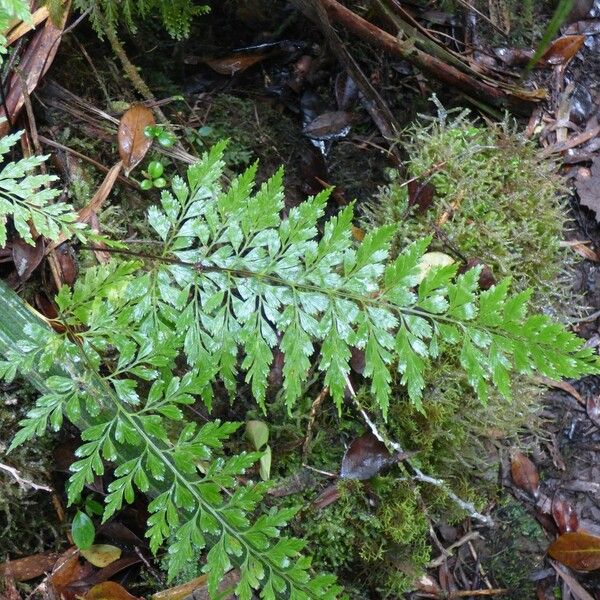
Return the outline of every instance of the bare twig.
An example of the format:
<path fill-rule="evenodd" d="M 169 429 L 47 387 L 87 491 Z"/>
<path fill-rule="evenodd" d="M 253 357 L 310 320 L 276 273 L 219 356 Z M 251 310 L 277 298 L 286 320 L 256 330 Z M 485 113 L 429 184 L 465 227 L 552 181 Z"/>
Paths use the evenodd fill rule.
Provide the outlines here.
<path fill-rule="evenodd" d="M 10 475 L 22 489 L 31 488 L 35 490 L 42 490 L 52 492 L 52 488 L 41 484 L 36 483 L 21 476 L 20 472 L 15 468 L 5 464 L 0 463 L 0 470 L 4 471 Z"/>
<path fill-rule="evenodd" d="M 459 548 L 472 540 L 481 538 L 480 534 L 475 531 L 470 531 L 458 540 L 452 544 L 447 548 L 443 548 L 443 551 L 441 555 L 427 564 L 427 568 L 433 568 L 438 567 L 443 564 L 446 559 L 452 555 L 453 550 Z"/>
<path fill-rule="evenodd" d="M 317 413 L 324 400 L 328 396 L 329 392 L 328 387 L 324 387 L 315 399 L 312 404 L 307 427 L 307 431 L 302 450 L 302 460 L 304 462 L 308 454 L 309 448 L 313 435 L 313 428 Z"/>
<path fill-rule="evenodd" d="M 461 508 L 468 513 L 470 517 L 487 526 L 493 526 L 493 520 L 489 516 L 481 514 L 475 507 L 473 503 L 466 501 L 462 499 L 452 491 L 444 480 L 430 476 L 426 474 L 408 460 L 404 461 L 409 465 L 414 473 L 413 478 L 418 481 L 429 484 L 442 489 L 447 496 L 456 504 Z M 347 384 L 357 408 L 373 434 L 379 440 L 398 453 L 402 453 L 403 450 L 400 444 L 390 439 L 386 434 L 382 434 L 381 432 L 360 404 L 352 387 L 348 379 Z"/>

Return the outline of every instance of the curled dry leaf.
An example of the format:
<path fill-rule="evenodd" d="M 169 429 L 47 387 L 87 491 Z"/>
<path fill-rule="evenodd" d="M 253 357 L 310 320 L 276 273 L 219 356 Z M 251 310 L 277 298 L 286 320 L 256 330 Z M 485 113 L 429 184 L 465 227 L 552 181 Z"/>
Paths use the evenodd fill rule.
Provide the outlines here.
<path fill-rule="evenodd" d="M 549 555 L 559 562 L 573 569 L 581 571 L 590 571 L 600 569 L 600 537 L 582 531 L 568 532 L 561 535 L 551 544 L 548 550 Z"/>
<path fill-rule="evenodd" d="M 579 172 L 577 176 L 575 182 L 576 189 L 580 199 L 580 203 L 584 206 L 595 212 L 596 221 L 600 223 L 600 157 L 597 156 L 593 159 L 590 173 Z"/>
<path fill-rule="evenodd" d="M 128 175 L 143 159 L 152 144 L 152 138 L 146 136 L 144 133 L 146 127 L 155 125 L 154 115 L 150 109 L 140 104 L 133 106 L 124 113 L 119 124 L 118 133 L 118 142 L 119 154 L 123 163 L 125 174 Z"/>
<path fill-rule="evenodd" d="M 313 502 L 313 506 L 318 509 L 322 509 L 331 504 L 337 501 L 340 497 L 340 492 L 337 485 L 333 484 L 324 489 L 317 497 Z"/>
<path fill-rule="evenodd" d="M 551 66 L 564 64 L 571 60 L 583 46 L 585 39 L 585 35 L 571 35 L 569 36 L 564 36 L 555 40 L 541 58 L 541 62 Z"/>
<path fill-rule="evenodd" d="M 561 534 L 578 530 L 579 525 L 579 519 L 572 505 L 568 502 L 557 496 L 555 496 L 552 501 L 552 515 L 558 529 Z"/>
<path fill-rule="evenodd" d="M 536 497 L 539 495 L 539 475 L 536 467 L 532 461 L 521 452 L 515 452 L 511 459 L 511 476 L 516 486 L 525 491 L 530 493 Z"/>

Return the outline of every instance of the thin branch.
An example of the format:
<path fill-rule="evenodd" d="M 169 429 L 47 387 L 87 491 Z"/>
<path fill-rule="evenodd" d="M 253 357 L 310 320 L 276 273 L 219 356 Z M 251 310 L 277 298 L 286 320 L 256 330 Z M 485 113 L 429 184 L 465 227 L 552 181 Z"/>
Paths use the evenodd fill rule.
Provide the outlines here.
<path fill-rule="evenodd" d="M 42 490 L 52 492 L 52 488 L 41 484 L 36 483 L 21 476 L 20 472 L 15 468 L 5 464 L 0 463 L 0 469 L 10 475 L 22 489 L 31 488 L 35 490 Z"/>
<path fill-rule="evenodd" d="M 462 499 L 452 491 L 444 480 L 427 475 L 408 460 L 404 461 L 409 464 L 414 473 L 414 479 L 421 482 L 429 484 L 442 489 L 449 498 L 462 509 L 468 513 L 470 517 L 478 521 L 487 526 L 494 526 L 492 518 L 477 511 L 473 503 L 466 501 Z M 363 407 L 361 406 L 351 385 L 348 385 L 356 406 L 373 434 L 379 440 L 398 453 L 404 452 L 401 445 L 397 442 L 391 440 L 387 434 L 382 434 Z"/>

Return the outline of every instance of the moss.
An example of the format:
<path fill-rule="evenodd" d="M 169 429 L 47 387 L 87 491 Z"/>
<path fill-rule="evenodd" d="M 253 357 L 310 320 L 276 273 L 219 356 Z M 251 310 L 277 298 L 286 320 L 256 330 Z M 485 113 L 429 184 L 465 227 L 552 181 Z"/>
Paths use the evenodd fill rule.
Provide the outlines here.
<path fill-rule="evenodd" d="M 0 563 L 9 558 L 17 558 L 45 550 L 57 550 L 65 538 L 52 504 L 51 496 L 48 492 L 20 488 L 14 480 L 0 471 L 0 539 L 2 539 L 2 548 L 0 552 Z M 0 461 L 18 469 L 23 477 L 41 484 L 49 485 L 53 444 L 51 437 L 40 438 L 34 445 L 18 448 L 7 456 L 6 452 L 8 444 L 17 430 L 18 422 L 32 405 L 36 393 L 26 388 L 4 385 L 0 391 Z"/>
<path fill-rule="evenodd" d="M 458 260 L 478 260 L 490 267 L 495 278 L 512 277 L 514 289 L 534 288 L 536 305 L 543 310 L 553 309 L 557 315 L 572 306 L 574 299 L 565 275 L 573 260 L 571 251 L 561 246 L 563 232 L 568 225 L 564 182 L 556 173 L 553 163 L 539 159 L 535 145 L 515 132 L 508 122 L 486 126 L 475 123 L 464 112 L 450 120 L 437 118 L 427 125 L 417 124 L 408 131 L 403 140 L 408 156 L 408 178 L 417 178 L 419 184 L 430 183 L 435 189 L 433 203 L 425 212 L 409 206 L 408 188 L 393 171 L 395 179 L 380 191 L 378 198 L 367 210 L 369 223 L 397 223 L 396 251 L 415 239 L 430 235 L 435 236 L 430 249 L 448 253 Z"/>
<path fill-rule="evenodd" d="M 421 571 L 430 559 L 430 552 L 427 540 L 429 525 L 413 486 L 408 482 L 388 476 L 377 478 L 367 483 L 348 480 L 339 482 L 340 498 L 328 507 L 318 510 L 313 509 L 302 518 L 302 533 L 316 562 L 323 567 L 339 574 L 344 579 L 349 580 L 346 590 L 352 598 L 364 598 L 375 592 L 381 597 L 395 597 L 409 589 L 415 575 Z"/>

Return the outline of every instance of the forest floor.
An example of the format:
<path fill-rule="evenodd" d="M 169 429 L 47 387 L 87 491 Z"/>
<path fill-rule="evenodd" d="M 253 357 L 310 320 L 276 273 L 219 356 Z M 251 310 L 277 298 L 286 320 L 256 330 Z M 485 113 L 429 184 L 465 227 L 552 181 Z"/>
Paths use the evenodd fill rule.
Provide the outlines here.
<path fill-rule="evenodd" d="M 400 133 L 422 115 L 437 116 L 440 110 L 430 99 L 433 92 L 445 108 L 468 106 L 468 98 L 418 71 L 408 61 L 390 56 L 340 30 L 341 43 L 348 48 L 383 104 L 373 108 L 324 37 L 323 30 L 288 4 L 255 0 L 228 4 L 199 19 L 189 39 L 176 43 L 152 23 L 141 24 L 137 35 L 121 32 L 126 54 L 158 101 L 145 104 L 162 109 L 189 157 L 197 156 L 221 138 L 230 138 L 226 156 L 228 168 L 237 173 L 259 158 L 259 182 L 284 164 L 287 208 L 331 185 L 336 187 L 327 210 L 331 214 L 355 199 L 359 216 L 355 234 L 360 238 L 368 224 L 363 212 L 390 185 L 390 172 L 402 172 L 406 156 L 398 133 L 392 140 L 381 133 L 391 127 Z M 428 520 L 427 574 L 417 574 L 405 593 L 407 598 L 600 599 L 600 575 L 570 570 L 547 556 L 548 545 L 572 523 L 600 537 L 600 378 L 592 377 L 554 385 L 544 395 L 534 428 L 520 427 L 518 442 L 491 438 L 484 445 L 495 455 L 490 474 L 473 473 L 473 478 L 492 480 L 495 492 L 479 505 L 494 519 L 494 527 L 484 527 L 471 518 Z M 34 391 L 19 383 L 4 385 L 0 413 L 0 462 L 16 466 L 26 478 L 46 488 L 35 490 L 0 472 L 0 564 L 7 598 L 78 598 L 106 579 L 115 581 L 135 597 L 207 599 L 200 570 L 187 574 L 193 585 L 173 590 L 144 542 L 146 507 L 138 500 L 96 531 L 98 540 L 122 549 L 121 559 L 98 569 L 73 554 L 69 532 L 72 510 L 65 508 L 64 486 L 77 444 L 77 432 L 70 428 L 4 458 L 2 448 L 15 433 L 19 419 L 35 399 Z M 530 77 L 550 92 L 548 101 L 519 116 L 519 128 L 556 162 L 570 186 L 565 244 L 578 254 L 569 276 L 580 307 L 564 317 L 592 348 L 600 345 L 600 4 L 595 2 L 590 13 L 564 25 L 562 34 L 585 35 L 585 43 L 575 57 L 558 48 L 556 61 Z M 85 20 L 65 30 L 51 66 L 29 98 L 31 113 L 24 119 L 36 145 L 51 156 L 49 168 L 66 183 L 68 197 L 79 210 L 89 203 L 117 156 L 116 131 L 121 113 L 141 98 L 109 43 L 100 40 Z M 357 432 L 336 416 L 334 407 L 321 407 L 319 385 L 314 385 L 303 404 L 312 417 L 271 423 L 274 488 L 280 489 L 296 476 L 303 503 L 317 503 L 324 515 L 330 508 L 321 494 L 330 487 L 330 477 L 303 467 L 305 462 L 325 470 L 341 458 Z M 97 210 L 97 228 L 116 239 L 144 239 L 148 227 L 143 220 L 148 201 L 141 188 L 141 168 L 128 181 L 121 177 Z M 477 20 L 473 29 L 465 28 L 465 14 L 440 10 L 414 16 L 441 37 L 475 40 L 468 50 L 475 63 L 498 46 L 525 48 L 533 25 L 515 20 L 510 34 L 491 34 L 487 21 Z M 28 282 L 17 276 L 13 252 L 0 265 L 0 272 L 42 313 L 54 289 L 51 270 L 29 255 Z M 360 535 L 345 543 L 343 527 L 329 542 L 356 556 L 339 571 L 353 598 L 400 597 L 376 584 L 362 587 L 361 578 L 371 563 L 362 560 Z M 534 493 L 514 479 L 514 447 L 525 451 L 541 483 Z M 60 253 L 62 283 L 71 283 L 87 266 L 75 247 L 64 245 Z M 218 408 L 225 417 L 242 420 L 263 418 L 251 402 Z M 318 517 L 294 525 L 296 535 L 321 543 Z M 99 478 L 87 491 L 97 499 L 105 495 L 106 484 Z M 480 113 L 482 119 L 502 120 L 503 112 L 493 109 Z M 69 574 L 55 577 L 57 561 L 70 563 Z M 320 557 L 328 569 L 335 564 L 336 556 Z M 270 375 L 273 388 L 282 378 L 275 368 Z M 333 439 L 338 446 L 329 453 L 320 448 Z M 494 68 L 517 69 L 494 58 Z M 406 580 L 411 569 L 393 564 Z M 302 449 L 315 437 L 312 455 Z M 377 495 L 363 488 L 367 504 Z M 341 526 L 323 517 L 324 528 Z M 537 39 L 544 26 L 536 22 Z M 169 162 L 169 155 L 159 154 L 158 159 Z M 536 16 L 547 21 L 548 11 Z"/>

